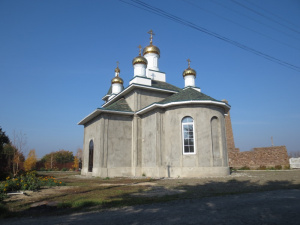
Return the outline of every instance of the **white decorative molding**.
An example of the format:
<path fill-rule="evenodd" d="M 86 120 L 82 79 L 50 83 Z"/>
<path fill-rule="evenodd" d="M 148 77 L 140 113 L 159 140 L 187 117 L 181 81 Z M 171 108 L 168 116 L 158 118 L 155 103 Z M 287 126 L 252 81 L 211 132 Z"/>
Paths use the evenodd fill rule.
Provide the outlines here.
<path fill-rule="evenodd" d="M 151 86 L 151 82 L 152 83 L 150 78 L 144 77 L 136 76 L 130 81 L 130 85 L 133 84 L 139 84 L 149 86 Z"/>
<path fill-rule="evenodd" d="M 149 69 L 147 69 L 147 77 L 153 80 L 162 81 L 162 82 L 166 82 L 166 74 L 162 72 Z"/>

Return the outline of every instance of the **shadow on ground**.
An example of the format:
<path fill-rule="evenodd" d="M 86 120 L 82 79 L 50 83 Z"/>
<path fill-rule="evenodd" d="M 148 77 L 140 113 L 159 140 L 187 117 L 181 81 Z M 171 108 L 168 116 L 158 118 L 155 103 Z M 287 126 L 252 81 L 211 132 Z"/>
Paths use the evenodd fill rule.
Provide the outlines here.
<path fill-rule="evenodd" d="M 156 183 L 156 186 L 148 185 L 145 180 L 136 182 L 132 179 L 132 183 L 128 183 L 120 185 L 114 183 L 110 186 L 95 186 L 86 190 L 81 190 L 75 188 L 70 191 L 66 190 L 59 195 L 45 197 L 41 200 L 43 204 L 38 204 L 34 207 L 16 212 L 4 214 L 10 216 L 33 216 L 57 215 L 70 214 L 76 212 L 88 212 L 118 207 L 169 202 L 173 200 L 178 200 L 189 201 L 202 198 L 215 196 L 219 197 L 237 195 L 245 193 L 259 193 L 267 191 L 294 189 L 300 189 L 300 184 L 299 180 L 293 180 L 293 177 L 288 180 L 282 180 L 284 177 L 279 180 L 275 177 L 270 180 L 264 179 L 264 176 L 255 176 L 255 178 L 229 178 L 217 180 L 213 178 L 205 179 L 173 179 L 149 180 L 148 183 Z M 77 201 L 72 203 L 59 200 L 70 194 L 75 198 L 76 197 Z M 119 190 L 125 190 L 132 189 L 134 184 L 145 182 L 145 185 L 135 188 L 134 192 L 129 193 Z M 113 195 L 101 200 L 97 196 L 106 191 L 110 191 Z M 95 199 L 86 199 L 84 195 L 88 193 L 95 193 Z M 28 202 L 23 205 L 27 206 L 33 202 Z"/>

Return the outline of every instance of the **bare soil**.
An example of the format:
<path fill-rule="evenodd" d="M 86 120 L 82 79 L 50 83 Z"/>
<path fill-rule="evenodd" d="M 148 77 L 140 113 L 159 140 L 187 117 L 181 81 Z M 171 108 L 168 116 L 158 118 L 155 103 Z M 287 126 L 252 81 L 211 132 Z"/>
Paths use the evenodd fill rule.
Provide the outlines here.
<path fill-rule="evenodd" d="M 154 179 L 145 177 L 133 178 L 94 178 L 81 176 L 77 174 L 64 173 L 46 174 L 53 176 L 67 184 L 67 186 L 53 187 L 49 188 L 45 187 L 40 190 L 35 192 L 27 191 L 22 195 L 13 195 L 6 199 L 4 203 L 11 212 L 18 213 L 15 215 L 22 216 L 35 215 L 40 216 L 48 213 L 49 209 L 52 213 L 63 212 L 61 204 L 70 204 L 66 206 L 74 210 L 83 210 L 83 208 L 78 207 L 73 203 L 79 199 L 87 200 L 83 204 L 85 210 L 90 209 L 96 210 L 129 205 L 133 205 L 156 202 L 165 202 L 170 200 L 183 199 L 191 199 L 215 196 L 219 196 L 277 190 L 290 189 L 300 189 L 300 170 L 287 170 L 285 171 L 241 171 L 233 172 L 230 176 L 218 177 L 190 178 L 178 178 L 174 179 L 168 178 Z M 72 213 L 72 210 L 66 210 L 65 213 Z"/>

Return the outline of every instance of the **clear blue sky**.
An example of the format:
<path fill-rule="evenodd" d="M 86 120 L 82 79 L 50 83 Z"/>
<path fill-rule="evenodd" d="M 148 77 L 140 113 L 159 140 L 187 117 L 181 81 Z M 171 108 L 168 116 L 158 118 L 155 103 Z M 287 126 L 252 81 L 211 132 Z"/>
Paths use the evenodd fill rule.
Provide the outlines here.
<path fill-rule="evenodd" d="M 1 89 L 0 126 L 11 137 L 14 130 L 24 132 L 27 137 L 27 154 L 31 148 L 36 150 L 39 157 L 51 152 L 61 149 L 75 151 L 83 145 L 83 127 L 76 124 L 104 102 L 101 99 L 109 89 L 116 65 L 116 61 L 120 62 L 121 76 L 126 87 L 133 75 L 132 59 L 138 55 L 138 45 L 145 46 L 149 44 L 149 37 L 147 33 L 151 28 L 155 34 L 153 42 L 161 51 L 159 66 L 161 71 L 166 72 L 167 82 L 180 87 L 184 86 L 182 71 L 187 68 L 187 58 L 191 59 L 191 67 L 197 71 L 196 85 L 200 87 L 203 93 L 220 100 L 227 99 L 232 107 L 231 114 L 235 143 L 242 151 L 249 150 L 254 147 L 271 146 L 271 135 L 275 145 L 286 145 L 289 152 L 300 150 L 300 103 L 299 98 L 300 72 L 271 61 L 212 36 L 117 0 L 97 1 L 58 0 L 46 1 L 35 0 L 17 1 L 1 0 L 0 5 L 0 79 Z M 224 37 L 300 68 L 300 0 L 234 0 L 185 0 L 146 1 L 156 7 Z M 132 4 L 137 4 L 128 0 L 123 0 Z"/>

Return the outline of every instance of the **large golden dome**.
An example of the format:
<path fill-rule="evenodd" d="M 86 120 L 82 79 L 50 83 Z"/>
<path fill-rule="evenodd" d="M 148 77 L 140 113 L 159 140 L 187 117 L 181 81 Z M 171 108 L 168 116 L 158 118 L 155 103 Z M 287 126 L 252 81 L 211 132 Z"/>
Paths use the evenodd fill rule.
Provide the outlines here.
<path fill-rule="evenodd" d="M 123 84 L 123 79 L 118 76 L 114 77 L 111 81 L 112 84 L 117 83 Z"/>
<path fill-rule="evenodd" d="M 158 47 L 154 45 L 150 44 L 149 46 L 145 47 L 143 51 L 143 55 L 147 54 L 148 53 L 155 53 L 159 55 L 160 57 L 160 51 Z"/>
<path fill-rule="evenodd" d="M 136 57 L 132 60 L 132 63 L 133 65 L 138 64 L 143 64 L 147 65 L 148 63 L 147 59 L 144 57 L 140 55 Z"/>

